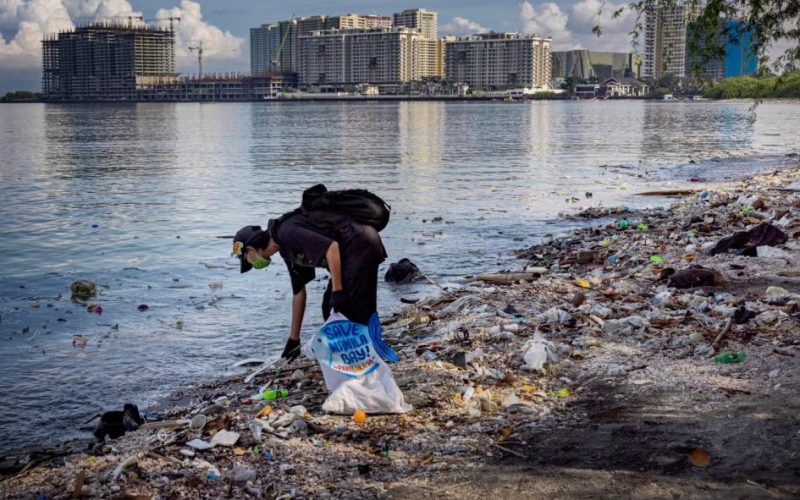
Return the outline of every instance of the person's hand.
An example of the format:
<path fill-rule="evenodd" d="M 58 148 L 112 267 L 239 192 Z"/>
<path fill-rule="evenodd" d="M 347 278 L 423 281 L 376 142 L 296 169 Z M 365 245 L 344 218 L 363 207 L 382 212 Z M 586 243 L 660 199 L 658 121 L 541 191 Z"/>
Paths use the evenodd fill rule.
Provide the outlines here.
<path fill-rule="evenodd" d="M 298 357 L 300 353 L 300 341 L 295 339 L 289 338 L 286 344 L 283 352 L 280 358 L 285 358 L 290 363 Z"/>
<path fill-rule="evenodd" d="M 336 312 L 341 312 L 347 301 L 347 296 L 345 291 L 341 290 L 332 292 L 330 302 L 332 309 Z"/>

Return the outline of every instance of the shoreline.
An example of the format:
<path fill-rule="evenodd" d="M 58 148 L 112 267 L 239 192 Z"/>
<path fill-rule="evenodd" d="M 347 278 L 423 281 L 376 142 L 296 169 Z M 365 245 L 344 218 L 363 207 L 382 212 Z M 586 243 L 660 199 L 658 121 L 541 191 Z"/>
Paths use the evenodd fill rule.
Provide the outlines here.
<path fill-rule="evenodd" d="M 548 271 L 532 273 L 522 282 L 477 281 L 447 296 L 432 297 L 384 320 L 385 336 L 402 360 L 391 367 L 406 398 L 416 409 L 406 416 L 372 416 L 359 427 L 347 417 L 321 414 L 320 406 L 326 394 L 318 369 L 306 359 L 282 374 L 281 383 L 290 388 L 289 400 L 274 404 L 274 416 L 290 415 L 288 407 L 302 405 L 306 411 L 294 419 L 305 423 L 305 431 L 262 435 L 259 443 L 246 426 L 264 404 L 246 397 L 278 374 L 268 372 L 247 386 L 240 374 L 182 389 L 165 403 L 164 417 L 175 421 L 200 411 L 216 412 L 215 425 L 241 433 L 237 447 L 181 454 L 182 444 L 196 436 L 180 424 L 161 434 L 143 429 L 111 443 L 105 454 L 55 457 L 56 466 L 35 458 L 23 473 L 0 482 L 0 494 L 10 497 L 33 494 L 36 484 L 53 499 L 70 491 L 81 470 L 85 480 L 84 493 L 161 495 L 171 497 L 217 496 L 225 489 L 236 496 L 449 496 L 479 494 L 475 471 L 492 475 L 489 491 L 502 492 L 503 483 L 495 484 L 502 476 L 525 482 L 546 469 L 562 479 L 551 484 L 553 494 L 578 495 L 568 487 L 581 476 L 564 468 L 604 471 L 612 476 L 587 478 L 597 488 L 627 478 L 640 486 L 679 478 L 685 487 L 669 482 L 669 487 L 686 494 L 714 479 L 713 490 L 764 494 L 762 487 L 781 494 L 800 492 L 789 480 L 792 465 L 780 476 L 779 487 L 767 474 L 735 461 L 735 452 L 746 452 L 746 443 L 723 444 L 688 436 L 684 443 L 663 443 L 668 436 L 691 435 L 687 424 L 662 435 L 647 436 L 638 452 L 619 445 L 628 438 L 613 434 L 618 422 L 610 423 L 605 444 L 622 457 L 608 455 L 590 440 L 603 435 L 606 404 L 611 405 L 610 415 L 647 407 L 651 389 L 698 420 L 687 405 L 704 406 L 692 397 L 697 389 L 674 395 L 675 388 L 690 387 L 695 377 L 720 387 L 711 392 L 710 403 L 747 405 L 754 397 L 782 420 L 788 417 L 777 407 L 798 408 L 796 356 L 798 355 L 797 312 L 800 309 L 800 272 L 795 276 L 777 276 L 792 269 L 800 248 L 800 202 L 796 193 L 772 190 L 800 179 L 798 166 L 736 182 L 737 196 L 724 195 L 715 187 L 706 201 L 693 194 L 675 205 L 623 214 L 649 226 L 646 230 L 586 227 L 519 253 L 533 265 Z M 772 218 L 775 222 L 788 217 L 789 242 L 782 249 L 795 259 L 703 255 L 700 246 Z M 725 286 L 666 293 L 652 282 L 659 267 L 648 259 L 657 253 L 665 264 L 684 270 L 693 261 L 725 274 Z M 544 374 L 521 370 L 523 348 L 537 330 L 550 340 L 556 359 L 548 363 Z M 748 350 L 749 359 L 742 365 L 714 365 L 708 355 L 724 350 Z M 755 304 L 763 311 L 742 325 L 727 325 L 733 306 Z M 688 452 L 707 449 L 711 456 L 711 466 L 686 466 Z M 450 362 L 455 351 L 481 352 L 465 371 Z M 765 290 L 769 286 L 781 286 L 789 295 L 787 300 L 767 302 Z M 683 244 L 673 249 L 675 240 L 696 239 L 698 250 L 689 261 Z M 136 462 L 115 481 L 112 472 L 125 459 L 135 457 Z M 743 481 L 731 485 L 713 476 L 722 470 L 730 483 L 744 472 L 757 487 Z M 654 464 L 646 447 L 660 442 L 663 454 Z M 254 470 L 255 479 L 236 481 L 236 470 Z M 760 209 L 748 208 L 738 201 L 761 199 Z M 630 428 L 669 426 L 640 421 Z M 798 453 L 790 442 L 780 453 Z M 613 476 L 610 465 L 622 470 L 624 477 Z M 765 387 L 755 382 L 771 381 L 781 387 Z M 565 427 L 586 440 L 563 434 Z M 598 455 L 582 457 L 581 450 L 590 450 Z M 461 332 L 469 331 L 471 344 L 466 343 Z M 688 237 L 686 223 L 698 230 Z"/>
<path fill-rule="evenodd" d="M 119 104 L 165 104 L 188 103 L 282 103 L 293 102 L 297 103 L 316 102 L 460 102 L 502 102 L 515 103 L 549 101 L 569 101 L 590 102 L 607 101 L 622 102 L 635 101 L 658 102 L 755 102 L 759 103 L 770 102 L 799 102 L 800 98 L 782 97 L 742 98 L 729 98 L 725 99 L 707 98 L 695 100 L 690 97 L 678 97 L 671 101 L 666 101 L 660 97 L 635 97 L 575 99 L 567 96 L 515 97 L 507 102 L 503 96 L 403 96 L 395 95 L 373 96 L 324 96 L 283 97 L 273 99 L 251 100 L 105 100 L 79 101 L 21 100 L 17 101 L 0 101 L 0 104 L 86 104 L 90 105 Z"/>

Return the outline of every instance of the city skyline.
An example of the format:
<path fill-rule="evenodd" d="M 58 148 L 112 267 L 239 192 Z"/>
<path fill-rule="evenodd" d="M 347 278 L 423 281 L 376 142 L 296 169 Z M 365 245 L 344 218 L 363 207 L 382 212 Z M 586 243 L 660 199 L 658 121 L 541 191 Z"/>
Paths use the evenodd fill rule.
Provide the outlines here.
<path fill-rule="evenodd" d="M 113 0 L 11 0 L 0 7 L 0 92 L 18 89 L 39 90 L 41 81 L 41 39 L 44 35 L 104 16 L 140 15 L 146 20 L 179 16 L 182 20 L 175 25 L 177 70 L 185 74 L 196 73 L 196 58 L 188 50 L 188 46 L 202 39 L 204 47 L 204 69 L 208 71 L 249 71 L 249 28 L 291 17 L 305 17 L 318 14 L 335 15 L 350 13 L 389 15 L 395 12 L 418 7 L 439 12 L 439 34 L 463 35 L 491 31 L 509 31 L 553 37 L 553 49 L 589 48 L 595 50 L 630 51 L 629 25 L 633 21 L 627 17 L 604 23 L 605 34 L 599 39 L 590 33 L 600 2 L 596 0 L 564 1 L 553 3 L 506 1 L 495 2 L 490 6 L 475 2 L 431 1 L 416 3 L 401 1 L 371 2 L 356 1 L 304 2 L 271 2 L 270 9 L 257 2 L 244 2 L 244 6 L 233 8 L 216 0 L 197 2 L 186 0 L 137 1 Z M 608 16 L 615 5 L 607 4 Z"/>

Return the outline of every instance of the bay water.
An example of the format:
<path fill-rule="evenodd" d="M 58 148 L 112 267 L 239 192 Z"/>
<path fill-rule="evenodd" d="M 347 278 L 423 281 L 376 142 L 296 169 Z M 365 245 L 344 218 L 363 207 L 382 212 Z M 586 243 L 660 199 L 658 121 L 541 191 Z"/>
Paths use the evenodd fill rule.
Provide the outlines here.
<path fill-rule="evenodd" d="M 632 196 L 640 190 L 688 185 L 691 177 L 717 181 L 784 166 L 800 138 L 800 102 L 767 102 L 753 111 L 749 102 L 546 101 L 514 104 L 497 102 L 74 104 L 0 104 L 0 381 L 0 451 L 88 434 L 77 429 L 88 416 L 133 402 L 143 408 L 185 385 L 231 373 L 230 365 L 247 357 L 277 358 L 289 331 L 291 290 L 285 266 L 278 260 L 268 270 L 239 274 L 237 261 L 230 257 L 232 235 L 241 225 L 260 224 L 298 206 L 303 189 L 320 182 L 332 189 L 355 187 L 372 190 L 392 205 L 392 220 L 382 236 L 391 262 L 407 256 L 438 282 L 459 285 L 472 273 L 520 267 L 512 252 L 575 225 L 557 216 L 588 206 L 644 206 L 668 201 Z M 400 286 L 380 285 L 379 308 L 384 316 L 400 307 L 399 299 L 435 293 L 425 282 Z M 97 282 L 100 316 L 70 301 L 70 284 L 79 278 Z M 309 302 L 303 334 L 306 339 L 321 322 L 319 301 L 328 276 L 321 272 L 309 288 Z M 74 334 L 88 338 L 86 347 L 73 347 Z"/>

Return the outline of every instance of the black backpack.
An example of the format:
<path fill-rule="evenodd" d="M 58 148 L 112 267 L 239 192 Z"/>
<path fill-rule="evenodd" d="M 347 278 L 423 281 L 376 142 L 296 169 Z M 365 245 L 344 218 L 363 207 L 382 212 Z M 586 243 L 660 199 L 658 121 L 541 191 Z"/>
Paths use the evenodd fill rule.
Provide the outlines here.
<path fill-rule="evenodd" d="M 353 189 L 330 191 L 322 184 L 318 184 L 304 191 L 302 197 L 301 209 L 303 213 L 321 211 L 343 215 L 351 217 L 355 222 L 371 226 L 380 232 L 386 227 L 389 221 L 391 208 L 386 202 L 376 195 L 366 190 L 360 189 Z"/>

